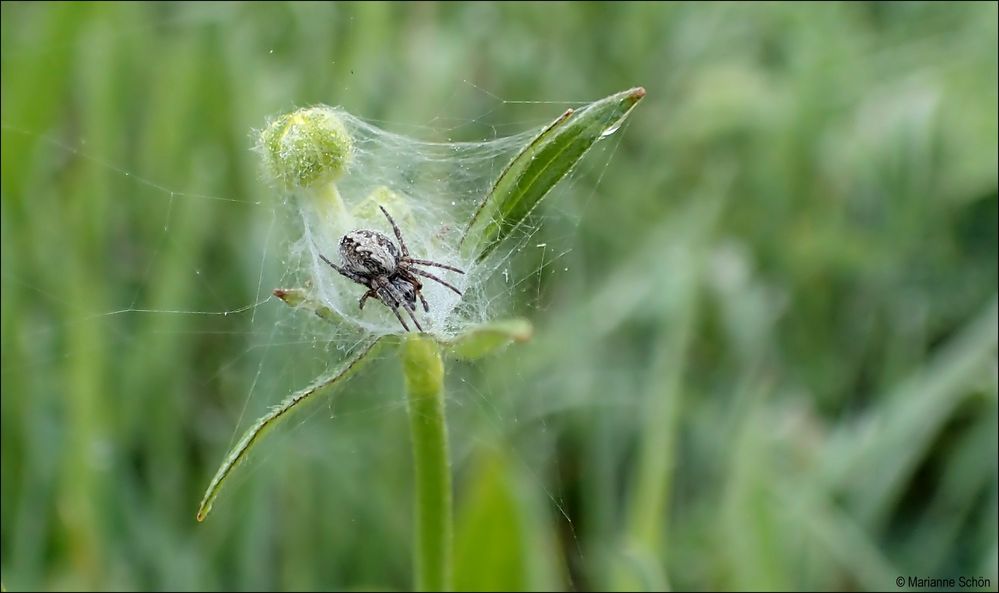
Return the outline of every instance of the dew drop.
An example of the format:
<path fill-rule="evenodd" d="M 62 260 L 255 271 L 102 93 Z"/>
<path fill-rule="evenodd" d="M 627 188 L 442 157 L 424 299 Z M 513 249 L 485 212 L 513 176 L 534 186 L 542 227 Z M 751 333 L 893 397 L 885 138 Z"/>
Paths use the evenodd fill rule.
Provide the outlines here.
<path fill-rule="evenodd" d="M 600 138 L 604 138 L 609 136 L 615 133 L 621 126 L 624 120 L 622 119 L 602 133 L 601 132 Z"/>

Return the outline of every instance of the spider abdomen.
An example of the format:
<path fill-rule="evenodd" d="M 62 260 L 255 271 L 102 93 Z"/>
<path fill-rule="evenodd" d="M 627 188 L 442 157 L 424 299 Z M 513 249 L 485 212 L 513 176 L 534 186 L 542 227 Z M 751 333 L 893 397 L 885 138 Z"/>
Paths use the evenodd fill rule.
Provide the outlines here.
<path fill-rule="evenodd" d="M 376 231 L 368 230 L 357 230 L 344 235 L 340 242 L 340 254 L 344 261 L 352 271 L 365 275 L 376 276 L 389 276 L 395 273 L 399 258 L 399 250 L 391 240 L 385 235 Z"/>

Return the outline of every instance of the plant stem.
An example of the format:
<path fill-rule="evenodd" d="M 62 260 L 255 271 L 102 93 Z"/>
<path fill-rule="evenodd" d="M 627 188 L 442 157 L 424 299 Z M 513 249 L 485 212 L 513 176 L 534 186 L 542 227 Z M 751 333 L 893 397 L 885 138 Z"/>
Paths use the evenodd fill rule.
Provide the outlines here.
<path fill-rule="evenodd" d="M 320 223 L 332 229 L 349 229 L 353 227 L 353 217 L 343 200 L 335 183 L 330 183 L 308 190 L 310 195 L 313 199 L 313 205 L 318 215 Z"/>
<path fill-rule="evenodd" d="M 451 482 L 444 400 L 443 377 L 443 365 L 438 344 L 423 335 L 409 338 L 400 349 L 407 391 L 415 471 L 415 508 L 416 520 L 414 552 L 416 591 L 445 591 L 451 588 L 452 524 L 452 505 Z"/>

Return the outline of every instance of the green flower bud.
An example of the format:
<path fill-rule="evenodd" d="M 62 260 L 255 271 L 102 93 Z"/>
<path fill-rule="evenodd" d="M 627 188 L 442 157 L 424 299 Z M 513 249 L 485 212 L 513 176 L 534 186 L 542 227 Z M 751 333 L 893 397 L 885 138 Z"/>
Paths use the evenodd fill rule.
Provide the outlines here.
<path fill-rule="evenodd" d="M 281 116 L 269 124 L 259 137 L 258 148 L 262 155 L 265 169 L 270 178 L 288 189 L 299 188 L 308 188 L 335 181 L 345 172 L 352 158 L 353 144 L 346 127 L 336 111 L 327 105 L 301 109 Z"/>

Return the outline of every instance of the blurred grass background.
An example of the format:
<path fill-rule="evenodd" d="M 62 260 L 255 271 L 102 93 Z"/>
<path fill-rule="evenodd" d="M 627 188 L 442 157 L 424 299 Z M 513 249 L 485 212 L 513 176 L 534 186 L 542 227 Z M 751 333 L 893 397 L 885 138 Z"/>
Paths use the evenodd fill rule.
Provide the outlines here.
<path fill-rule="evenodd" d="M 224 311 L 252 303 L 282 278 L 278 255 L 286 229 L 273 223 L 279 202 L 259 180 L 249 132 L 274 113 L 321 101 L 425 138 L 477 140 L 542 124 L 575 102 L 643 84 L 649 93 L 626 127 L 602 146 L 549 203 L 539 239 L 569 250 L 551 273 L 534 274 L 509 307 L 537 324 L 537 339 L 477 365 L 451 366 L 448 401 L 456 477 L 456 585 L 466 589 L 889 589 L 898 575 L 986 577 L 997 588 L 997 99 L 997 9 L 995 3 L 716 4 L 2 3 L 2 436 L 0 562 L 7 589 L 406 589 L 411 581 L 411 461 L 397 362 L 387 358 L 348 385 L 338 399 L 261 449 L 203 526 L 193 522 L 196 504 L 238 425 L 313 377 L 330 350 L 296 337 L 276 301 L 230 317 L 117 310 Z M 538 268 L 543 253 L 525 253 L 514 262 L 526 274 Z"/>

